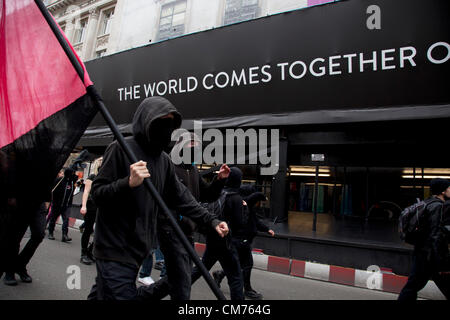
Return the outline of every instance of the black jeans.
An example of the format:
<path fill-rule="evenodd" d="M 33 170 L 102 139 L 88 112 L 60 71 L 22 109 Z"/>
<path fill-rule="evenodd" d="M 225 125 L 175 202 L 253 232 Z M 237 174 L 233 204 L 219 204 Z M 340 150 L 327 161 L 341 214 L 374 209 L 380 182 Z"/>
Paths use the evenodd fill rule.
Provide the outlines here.
<path fill-rule="evenodd" d="M 227 243 L 225 239 L 209 241 L 207 238 L 206 245 L 206 249 L 202 258 L 202 261 L 208 271 L 210 270 L 218 260 L 220 262 L 221 266 L 224 271 L 227 278 L 230 291 L 231 300 L 244 300 L 243 291 L 243 284 L 242 273 L 237 251 L 234 245 Z M 201 272 L 196 266 L 192 273 L 192 284 L 201 276 Z"/>
<path fill-rule="evenodd" d="M 136 279 L 138 272 L 138 267 L 133 265 L 114 261 L 102 260 L 97 259 L 96 262 L 97 274 L 94 285 L 88 297 L 88 300 L 133 300 L 137 299 L 137 294 Z"/>
<path fill-rule="evenodd" d="M 84 225 L 85 225 L 83 233 L 81 239 L 81 245 L 82 251 L 87 251 L 89 243 L 90 237 L 94 230 L 94 226 L 96 218 L 96 210 L 95 210 L 88 208 L 88 209 L 84 217 Z"/>
<path fill-rule="evenodd" d="M 14 212 L 14 215 L 11 220 L 11 223 L 7 231 L 6 247 L 5 252 L 5 271 L 8 272 L 24 271 L 26 267 L 45 235 L 45 221 L 46 212 L 45 205 L 43 202 L 41 205 L 21 207 L 18 211 Z M 30 239 L 19 254 L 20 246 L 21 241 L 28 227 L 30 227 L 31 234 Z"/>
<path fill-rule="evenodd" d="M 68 207 L 54 207 L 52 206 L 50 215 L 48 229 L 49 233 L 53 233 L 54 231 L 56 222 L 59 216 L 61 215 L 63 222 L 62 227 L 62 231 L 63 235 L 67 235 L 68 233 L 69 217 L 70 212 L 70 208 Z"/>
<path fill-rule="evenodd" d="M 447 274 L 447 276 L 443 276 L 438 273 L 436 268 L 428 261 L 426 254 L 422 253 L 415 252 L 413 257 L 413 261 L 411 273 L 405 286 L 402 290 L 399 295 L 398 300 L 417 300 L 417 293 L 426 286 L 427 282 L 431 279 L 435 282 L 436 285 L 447 299 L 447 301 L 450 297 L 450 279 Z"/>
<path fill-rule="evenodd" d="M 253 266 L 253 260 L 252 251 L 251 240 L 243 239 L 237 239 L 233 238 L 233 243 L 237 250 L 238 255 L 242 272 L 244 284 L 244 290 L 252 290 L 250 279 L 251 277 L 251 273 Z"/>
<path fill-rule="evenodd" d="M 29 221 L 29 225 L 31 234 L 30 238 L 20 253 L 18 257 L 17 264 L 17 270 L 22 271 L 26 270 L 27 265 L 45 236 L 45 231 L 47 210 L 45 204 L 46 203 L 42 203 L 36 213 L 32 215 Z M 21 238 L 25 234 L 26 228 L 24 232 L 23 232 Z"/>
<path fill-rule="evenodd" d="M 190 257 L 179 238 L 171 226 L 163 225 L 158 229 L 158 238 L 161 250 L 164 256 L 164 260 L 166 269 L 166 274 L 165 281 L 167 281 L 167 286 L 163 286 L 163 288 L 168 288 L 168 294 L 170 294 L 171 300 L 189 300 L 191 291 L 191 282 L 192 262 Z"/>

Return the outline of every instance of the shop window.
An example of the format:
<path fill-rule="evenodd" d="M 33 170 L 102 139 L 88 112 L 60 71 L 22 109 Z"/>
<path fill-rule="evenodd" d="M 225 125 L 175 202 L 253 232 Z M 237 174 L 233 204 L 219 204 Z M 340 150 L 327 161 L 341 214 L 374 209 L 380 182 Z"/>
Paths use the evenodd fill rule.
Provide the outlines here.
<path fill-rule="evenodd" d="M 235 23 L 247 20 L 254 19 L 258 16 L 259 6 L 258 0 L 226 0 L 226 3 L 224 17 L 224 25 Z"/>
<path fill-rule="evenodd" d="M 162 6 L 161 11 L 159 27 L 158 39 L 163 40 L 174 37 L 184 34 L 185 25 L 186 7 L 186 0 L 181 1 L 174 1 Z"/>

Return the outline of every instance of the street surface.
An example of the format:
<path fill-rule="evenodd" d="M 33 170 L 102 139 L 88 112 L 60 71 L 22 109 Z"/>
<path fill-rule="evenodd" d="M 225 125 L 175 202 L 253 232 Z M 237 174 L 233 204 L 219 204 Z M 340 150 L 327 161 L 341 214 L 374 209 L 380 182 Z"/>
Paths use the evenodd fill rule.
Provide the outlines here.
<path fill-rule="evenodd" d="M 0 285 L 0 300 L 85 300 L 94 282 L 96 271 L 95 265 L 85 265 L 80 262 L 80 243 L 81 233 L 76 229 L 69 229 L 69 235 L 73 239 L 71 243 L 61 243 L 61 227 L 57 225 L 55 232 L 56 240 L 48 240 L 46 237 L 28 266 L 28 273 L 32 276 L 33 280 L 32 284 L 22 283 L 17 276 L 18 285 L 14 287 L 5 286 L 1 278 Z M 395 300 L 397 295 L 388 293 L 324 282 L 253 269 L 252 274 L 252 284 L 255 289 L 263 294 L 265 300 Z M 215 300 L 215 297 L 202 277 L 192 287 L 191 299 L 196 300 Z M 221 287 L 227 299 L 229 299 L 229 289 L 225 279 Z M 159 270 L 152 269 L 152 275 L 153 279 L 159 279 Z M 78 284 L 74 277 L 76 270 L 80 271 L 80 280 Z M 25 244 L 29 236 L 28 231 L 21 244 Z M 212 270 L 219 268 L 217 263 Z"/>

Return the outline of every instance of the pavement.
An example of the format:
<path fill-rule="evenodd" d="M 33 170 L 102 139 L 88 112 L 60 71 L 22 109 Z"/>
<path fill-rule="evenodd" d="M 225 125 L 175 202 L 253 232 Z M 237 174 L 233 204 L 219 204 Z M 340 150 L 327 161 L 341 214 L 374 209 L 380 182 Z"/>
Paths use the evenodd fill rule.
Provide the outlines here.
<path fill-rule="evenodd" d="M 367 277 L 355 276 L 352 284 L 350 275 L 351 271 L 343 272 L 348 276 L 339 280 L 333 266 L 319 266 L 305 261 L 303 268 L 297 261 L 285 258 L 268 256 L 257 250 L 253 254 L 255 264 L 252 274 L 252 284 L 255 289 L 263 294 L 265 300 L 396 300 L 398 295 L 383 289 L 387 285 L 380 285 L 377 273 L 367 274 Z M 73 228 L 79 225 L 76 221 L 68 234 L 73 238 L 71 243 L 61 243 L 61 232 L 58 226 L 55 231 L 56 241 L 45 238 L 28 267 L 29 274 L 33 277 L 33 284 L 20 283 L 14 287 L 7 286 L 0 282 L 0 300 L 85 300 L 94 282 L 96 274 L 95 265 L 85 265 L 80 263 L 80 243 L 81 235 L 78 229 Z M 192 286 L 191 300 L 216 300 L 203 278 Z M 225 280 L 220 287 L 228 300 L 230 296 L 228 286 Z M 203 244 L 196 244 L 197 253 L 201 254 L 204 248 Z M 159 271 L 154 269 L 151 274 L 154 279 L 159 279 Z M 212 270 L 220 269 L 220 264 L 216 264 Z M 23 246 L 28 239 L 27 234 L 22 242 Z M 386 281 L 383 275 L 382 284 Z M 366 279 L 373 278 L 371 282 Z"/>

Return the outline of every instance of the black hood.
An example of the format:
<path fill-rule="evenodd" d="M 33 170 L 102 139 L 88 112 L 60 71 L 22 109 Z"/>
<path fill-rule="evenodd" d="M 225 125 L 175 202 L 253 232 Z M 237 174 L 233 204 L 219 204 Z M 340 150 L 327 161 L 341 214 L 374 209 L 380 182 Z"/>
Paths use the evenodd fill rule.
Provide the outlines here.
<path fill-rule="evenodd" d="M 157 136 L 151 137 L 150 134 L 150 129 L 155 120 L 171 113 L 175 116 L 173 121 L 174 125 L 173 130 L 177 129 L 180 127 L 182 119 L 181 115 L 170 101 L 162 97 L 150 97 L 145 99 L 144 99 L 137 109 L 134 115 L 132 125 L 133 134 L 135 139 L 142 147 L 146 148 L 151 147 L 158 138 Z"/>
<path fill-rule="evenodd" d="M 227 188 L 238 189 L 239 189 L 241 184 L 242 178 L 242 172 L 239 168 L 235 167 L 231 167 L 230 169 L 230 173 L 228 177 L 225 185 Z"/>

